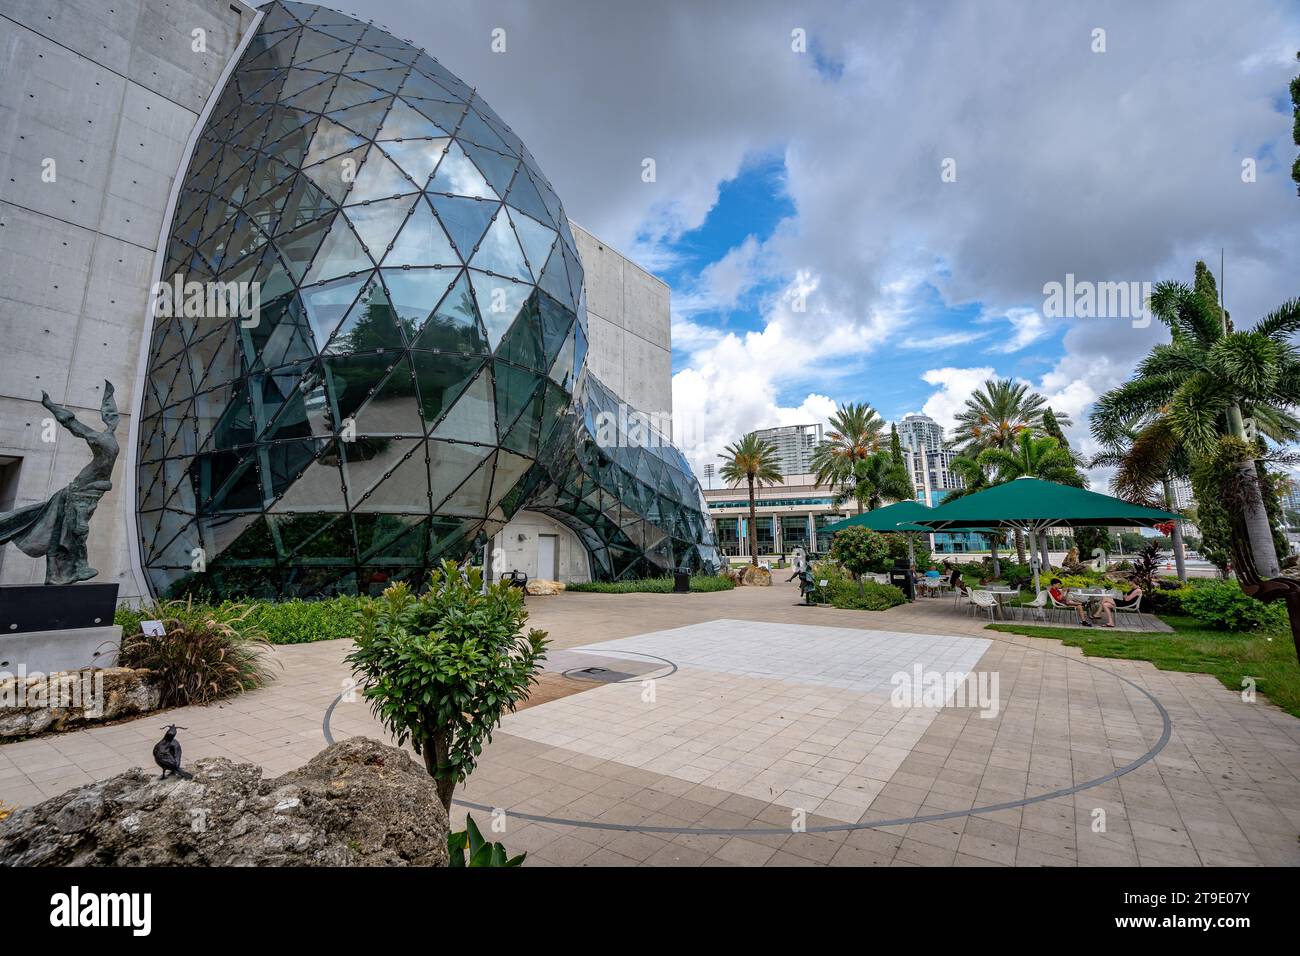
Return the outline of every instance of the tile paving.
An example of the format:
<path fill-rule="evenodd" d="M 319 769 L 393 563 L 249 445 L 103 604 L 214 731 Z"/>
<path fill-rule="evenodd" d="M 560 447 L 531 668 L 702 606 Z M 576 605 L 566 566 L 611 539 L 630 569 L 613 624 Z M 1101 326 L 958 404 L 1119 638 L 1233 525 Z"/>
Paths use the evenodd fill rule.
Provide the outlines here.
<path fill-rule="evenodd" d="M 1297 865 L 1300 861 L 1300 722 L 1261 698 L 1250 704 L 1209 676 L 1159 671 L 1148 663 L 1088 658 L 1054 640 L 993 633 L 938 598 L 876 614 L 800 607 L 792 585 L 697 595 L 567 595 L 529 601 L 534 625 L 551 631 L 553 658 L 529 706 L 507 718 L 460 797 L 468 803 L 508 810 L 507 847 L 529 851 L 528 865 L 632 866 L 1115 865 Z M 276 648 L 277 681 L 265 688 L 207 708 L 187 708 L 118 725 L 0 745 L 0 801 L 22 805 L 148 762 L 150 749 L 167 721 L 183 724 L 186 762 L 213 754 L 260 763 L 271 776 L 298 766 L 324 745 L 324 713 L 348 686 L 344 642 Z M 1000 709 L 991 718 L 974 706 L 891 708 L 888 677 L 912 664 L 998 674 Z M 331 711 L 330 734 L 385 737 L 361 701 L 343 699 Z M 1164 725 L 1152 697 L 1169 713 L 1170 736 L 1159 754 L 1117 777 L 1043 801 L 986 812 L 969 812 L 1077 787 L 1132 764 L 1159 744 Z M 632 676 L 625 684 L 608 685 L 561 676 L 591 660 Z M 929 821 L 820 832 L 789 832 L 795 810 L 811 829 L 920 816 Z M 668 669 L 632 652 L 673 659 L 677 672 Z M 641 700 L 652 678 L 653 701 Z"/>

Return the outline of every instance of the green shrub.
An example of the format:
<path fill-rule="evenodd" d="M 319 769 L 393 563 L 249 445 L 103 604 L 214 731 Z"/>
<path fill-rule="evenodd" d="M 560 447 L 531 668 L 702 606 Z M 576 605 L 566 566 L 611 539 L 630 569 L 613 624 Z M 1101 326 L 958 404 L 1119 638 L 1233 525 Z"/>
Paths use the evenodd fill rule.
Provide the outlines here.
<path fill-rule="evenodd" d="M 669 593 L 673 591 L 674 581 L 672 577 L 658 577 L 608 582 L 602 581 L 565 584 L 565 590 L 583 593 Z M 735 583 L 724 575 L 697 574 L 690 577 L 690 592 L 712 592 L 734 589 Z"/>
<path fill-rule="evenodd" d="M 830 556 L 851 574 L 857 577 L 870 572 L 887 559 L 889 552 L 889 543 L 884 535 L 861 526 L 851 526 L 835 533 L 832 539 Z"/>
<path fill-rule="evenodd" d="M 1245 594 L 1235 581 L 1219 581 L 1210 586 L 1200 586 L 1187 589 L 1181 600 L 1183 612 L 1190 615 L 1211 629 L 1242 632 L 1253 630 L 1264 626 L 1285 624 L 1286 612 L 1282 603 L 1265 604 Z"/>
<path fill-rule="evenodd" d="M 208 704 L 217 699 L 261 686 L 270 677 L 262 654 L 268 647 L 263 632 L 251 621 L 251 606 L 228 603 L 215 608 L 187 601 L 167 601 L 152 610 L 165 629 L 162 635 L 124 634 L 119 657 L 121 666 L 148 669 L 155 672 L 161 691 L 161 705 L 165 707 Z"/>
<path fill-rule="evenodd" d="M 342 596 L 329 599 L 312 601 L 294 600 L 276 603 L 255 602 L 252 619 L 266 634 L 268 641 L 273 644 L 293 644 L 354 637 L 358 628 L 358 612 L 366 599 L 348 596 Z"/>
<path fill-rule="evenodd" d="M 859 610 L 882 611 L 907 602 L 904 593 L 896 586 L 880 584 L 869 580 L 852 581 L 840 574 L 830 576 L 814 577 L 815 584 L 825 579 L 827 584 L 824 588 L 818 584 L 813 593 L 813 601 L 819 603 L 828 603 L 837 608 Z"/>
<path fill-rule="evenodd" d="M 482 571 L 472 567 L 463 572 L 454 561 L 446 561 L 430 575 L 429 589 L 417 597 L 403 581 L 389 586 L 379 598 L 366 602 L 361 611 L 355 649 L 346 657 L 372 710 L 400 746 L 409 742 L 423 760 L 445 808 L 449 810 L 456 784 L 471 774 L 483 747 L 505 713 L 527 698 L 545 657 L 545 631 L 520 632 L 528 617 L 521 591 L 501 582 L 483 589 Z"/>

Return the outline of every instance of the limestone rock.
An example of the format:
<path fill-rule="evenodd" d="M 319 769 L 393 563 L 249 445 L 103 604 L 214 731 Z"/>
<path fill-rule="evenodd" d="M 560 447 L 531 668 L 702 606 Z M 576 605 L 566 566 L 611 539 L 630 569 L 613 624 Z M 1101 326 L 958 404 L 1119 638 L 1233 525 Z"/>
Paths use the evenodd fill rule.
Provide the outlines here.
<path fill-rule="evenodd" d="M 189 766 L 193 779 L 159 778 L 137 768 L 17 811 L 0 824 L 0 865 L 141 866 L 447 866 L 448 819 L 429 776 L 406 752 L 365 738 L 352 738 L 329 746 L 304 766 L 272 780 L 263 779 L 260 766 L 204 757 Z"/>
<path fill-rule="evenodd" d="M 525 586 L 526 593 L 530 595 L 553 595 L 558 594 L 564 591 L 565 587 L 564 583 L 559 581 L 542 579 L 530 579 Z"/>
<path fill-rule="evenodd" d="M 161 691 L 151 671 L 121 667 L 88 669 L 56 675 L 33 675 L 0 679 L 0 737 L 32 736 L 48 731 L 58 731 L 145 713 L 157 709 L 161 701 Z"/>
<path fill-rule="evenodd" d="M 741 573 L 741 583 L 746 586 L 761 586 L 765 587 L 771 585 L 771 571 L 761 566 L 755 566 L 751 564 L 745 566 Z"/>

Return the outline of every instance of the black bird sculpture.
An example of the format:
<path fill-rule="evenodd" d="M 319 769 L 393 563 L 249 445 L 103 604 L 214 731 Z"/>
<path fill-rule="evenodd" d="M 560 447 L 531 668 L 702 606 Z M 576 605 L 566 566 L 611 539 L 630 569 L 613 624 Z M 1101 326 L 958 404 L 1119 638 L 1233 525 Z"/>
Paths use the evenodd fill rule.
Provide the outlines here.
<path fill-rule="evenodd" d="M 163 771 L 161 779 L 166 779 L 169 772 L 182 778 L 189 779 L 193 775 L 181 768 L 182 749 L 180 743 L 176 738 L 176 733 L 179 728 L 173 724 L 165 728 L 165 736 L 153 747 L 153 756 L 156 763 Z"/>

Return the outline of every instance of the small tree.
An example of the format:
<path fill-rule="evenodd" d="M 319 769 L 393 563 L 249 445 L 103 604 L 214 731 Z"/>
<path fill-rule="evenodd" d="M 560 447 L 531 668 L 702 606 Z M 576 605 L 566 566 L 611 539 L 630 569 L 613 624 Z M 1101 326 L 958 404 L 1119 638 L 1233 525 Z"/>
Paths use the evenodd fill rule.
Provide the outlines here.
<path fill-rule="evenodd" d="M 405 583 L 395 583 L 362 609 L 356 647 L 346 660 L 365 685 L 364 694 L 375 714 L 400 745 L 410 742 L 435 781 L 439 798 L 449 812 L 455 787 L 474 770 L 478 756 L 504 715 L 527 697 L 545 655 L 546 633 L 532 628 L 525 637 L 520 632 L 528 616 L 521 591 L 501 583 L 482 589 L 482 573 L 473 567 L 464 572 L 453 562 L 447 561 L 430 575 L 430 588 L 417 598 Z"/>
<path fill-rule="evenodd" d="M 831 556 L 850 572 L 858 583 L 860 592 L 864 590 L 862 586 L 861 575 L 867 573 L 889 553 L 889 546 L 883 534 L 859 526 L 846 528 L 835 533 L 831 546 Z"/>

